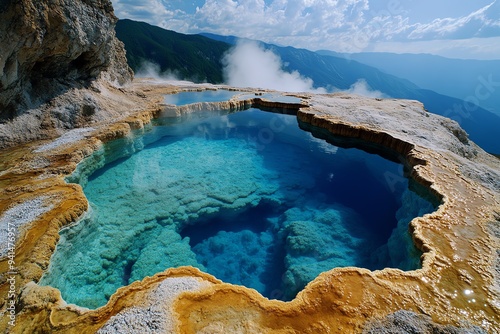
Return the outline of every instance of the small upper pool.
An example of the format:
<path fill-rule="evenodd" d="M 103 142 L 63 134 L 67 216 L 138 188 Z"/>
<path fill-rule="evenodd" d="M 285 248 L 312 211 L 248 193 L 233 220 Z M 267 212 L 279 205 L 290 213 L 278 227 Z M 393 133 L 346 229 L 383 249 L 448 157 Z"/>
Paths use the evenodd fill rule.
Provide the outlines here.
<path fill-rule="evenodd" d="M 186 105 L 194 103 L 203 102 L 220 102 L 229 101 L 233 97 L 238 94 L 245 93 L 240 91 L 233 91 L 221 89 L 216 90 L 190 91 L 181 92 L 165 96 L 165 103 L 174 105 L 179 106 Z"/>
<path fill-rule="evenodd" d="M 224 102 L 236 97 L 239 100 L 246 100 L 254 98 L 260 98 L 274 102 L 289 103 L 300 103 L 302 99 L 292 96 L 290 96 L 277 93 L 253 93 L 238 91 L 233 91 L 221 89 L 216 90 L 187 91 L 165 96 L 165 104 L 172 104 L 178 106 L 201 102 Z"/>
<path fill-rule="evenodd" d="M 297 97 L 293 96 L 285 95 L 277 93 L 266 93 L 258 94 L 252 93 L 254 94 L 244 94 L 238 95 L 238 99 L 240 100 L 244 100 L 254 98 L 259 98 L 274 102 L 287 103 L 292 103 L 296 104 L 301 103 L 301 99 Z"/>
<path fill-rule="evenodd" d="M 402 165 L 360 150 L 336 147 L 299 128 L 296 117 L 250 109 L 234 113 L 198 113 L 179 118 L 161 120 L 144 134 L 111 142 L 80 164 L 69 181 L 81 183 L 91 206 L 89 214 L 77 224 L 62 231 L 59 243 L 41 283 L 59 288 L 66 302 L 92 308 L 101 307 L 118 288 L 172 267 L 190 265 L 207 272 L 226 282 L 247 286 L 272 299 L 290 300 L 320 273 L 337 267 L 356 266 L 374 270 L 389 267 L 411 270 L 419 268 L 421 252 L 414 247 L 407 225 L 413 218 L 433 211 L 436 207 L 405 177 Z"/>

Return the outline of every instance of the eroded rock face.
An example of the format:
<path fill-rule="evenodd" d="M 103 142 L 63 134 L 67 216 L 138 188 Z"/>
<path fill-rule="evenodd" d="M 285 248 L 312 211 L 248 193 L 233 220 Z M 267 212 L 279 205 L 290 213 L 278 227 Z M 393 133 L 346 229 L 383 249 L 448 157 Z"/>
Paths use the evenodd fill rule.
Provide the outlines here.
<path fill-rule="evenodd" d="M 132 79 L 132 73 L 126 62 L 123 46 L 115 37 L 114 27 L 117 20 L 113 13 L 111 0 L 7 0 L 1 2 L 0 9 L 0 104 L 0 122 L 14 119 L 29 109 L 37 108 L 52 98 L 73 88 L 87 88 L 93 80 L 100 77 L 118 84 L 122 84 Z M 84 108 L 79 111 L 83 114 L 93 114 L 92 108 Z"/>

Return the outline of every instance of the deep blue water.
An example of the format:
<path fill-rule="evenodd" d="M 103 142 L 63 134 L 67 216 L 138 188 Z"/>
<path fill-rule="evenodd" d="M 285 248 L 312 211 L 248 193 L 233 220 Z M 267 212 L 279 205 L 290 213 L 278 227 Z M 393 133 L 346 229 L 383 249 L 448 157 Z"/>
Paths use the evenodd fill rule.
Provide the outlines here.
<path fill-rule="evenodd" d="M 374 270 L 389 267 L 411 270 L 420 267 L 420 253 L 413 245 L 408 230 L 409 220 L 434 210 L 430 203 L 410 190 L 401 165 L 357 149 L 345 149 L 333 146 L 300 129 L 294 116 L 270 113 L 254 109 L 229 114 L 193 114 L 180 119 L 161 120 L 146 134 L 133 139 L 127 138 L 112 143 L 81 166 L 73 179 L 81 182 L 92 209 L 87 218 L 63 232 L 49 269 L 41 283 L 59 288 L 65 301 L 92 308 L 102 306 L 119 287 L 172 267 L 192 264 L 226 282 L 254 288 L 266 297 L 289 300 L 320 273 L 336 267 L 357 266 Z M 109 163 L 94 171 L 86 181 L 85 173 L 89 174 L 103 157 Z"/>

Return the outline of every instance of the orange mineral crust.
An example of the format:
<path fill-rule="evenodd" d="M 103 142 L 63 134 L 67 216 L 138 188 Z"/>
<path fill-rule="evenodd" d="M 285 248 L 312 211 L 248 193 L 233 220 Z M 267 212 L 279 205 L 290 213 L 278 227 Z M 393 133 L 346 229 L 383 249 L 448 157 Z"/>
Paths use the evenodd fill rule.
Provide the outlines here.
<path fill-rule="evenodd" d="M 454 121 L 426 112 L 422 104 L 415 101 L 367 98 L 342 94 L 321 95 L 301 94 L 301 104 L 274 103 L 258 97 L 221 103 L 205 103 L 181 107 L 163 104 L 163 95 L 182 90 L 206 89 L 208 85 L 175 86 L 146 80 L 138 80 L 119 90 L 108 90 L 106 101 L 122 101 L 130 110 L 114 121 L 98 122 L 87 128 L 73 130 L 52 141 L 36 142 L 0 152 L 0 221 L 16 220 L 15 249 L 6 248 L 0 261 L 0 293 L 5 296 L 15 289 L 14 312 L 10 311 L 11 299 L 2 298 L 0 328 L 11 333 L 94 333 L 153 332 L 176 333 L 356 333 L 366 331 L 372 323 L 402 309 L 423 315 L 436 326 L 479 327 L 487 333 L 498 333 L 500 318 L 499 262 L 498 257 L 500 226 L 500 160 L 484 151 L 468 139 L 466 134 Z M 250 106 L 295 114 L 302 129 L 333 142 L 339 138 L 359 147 L 381 154 L 400 157 L 411 177 L 442 201 L 436 212 L 412 220 L 410 225 L 413 241 L 423 253 L 421 269 L 407 272 L 395 269 L 372 271 L 360 268 L 337 268 L 321 274 L 290 302 L 268 300 L 254 290 L 221 282 L 209 275 L 191 267 L 170 269 L 118 289 L 105 306 L 94 310 L 66 304 L 57 288 L 38 286 L 58 242 L 60 229 L 76 222 L 89 207 L 81 186 L 65 183 L 64 178 L 73 172 L 79 162 L 100 148 L 105 142 L 128 135 L 133 130 L 139 131 L 154 118 L 166 114 L 178 115 L 196 110 L 221 109 L 239 110 Z M 210 86 L 215 89 L 228 87 Z"/>

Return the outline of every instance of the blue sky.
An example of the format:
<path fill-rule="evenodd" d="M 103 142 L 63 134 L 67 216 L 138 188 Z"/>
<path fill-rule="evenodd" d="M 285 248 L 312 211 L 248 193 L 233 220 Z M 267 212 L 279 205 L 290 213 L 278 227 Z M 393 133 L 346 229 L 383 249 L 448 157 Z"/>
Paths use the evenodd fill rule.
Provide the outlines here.
<path fill-rule="evenodd" d="M 149 23 L 182 33 L 209 32 L 224 35 L 233 35 L 283 45 L 288 45 L 314 50 L 325 49 L 340 52 L 363 52 L 367 51 L 408 53 L 430 53 L 455 58 L 490 59 L 500 59 L 500 0 L 312 0 L 141 0 L 112 0 L 115 8 L 115 14 L 120 18 L 128 18 Z"/>

